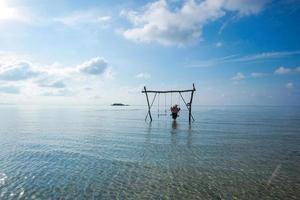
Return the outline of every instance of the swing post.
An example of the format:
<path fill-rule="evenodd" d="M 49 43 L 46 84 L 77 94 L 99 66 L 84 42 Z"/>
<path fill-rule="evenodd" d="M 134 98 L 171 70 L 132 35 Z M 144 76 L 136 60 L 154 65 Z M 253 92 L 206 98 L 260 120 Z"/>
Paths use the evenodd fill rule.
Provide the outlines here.
<path fill-rule="evenodd" d="M 148 114 L 150 118 L 151 123 L 152 122 L 151 109 L 150 105 L 147 91 L 145 85 L 144 87 L 144 92 L 146 96 L 148 107 Z"/>
<path fill-rule="evenodd" d="M 192 116 L 192 112 L 191 114 L 192 109 L 192 105 L 193 99 L 195 89 L 194 82 L 193 84 L 193 89 L 191 93 L 191 96 L 188 108 L 189 108 L 189 123 L 191 122 Z M 194 121 L 194 118 L 193 119 Z"/>
<path fill-rule="evenodd" d="M 184 103 L 188 110 L 189 112 L 189 105 L 185 100 L 182 95 L 180 91 L 179 93 L 180 95 L 182 100 L 183 100 Z M 191 112 L 191 117 L 193 121 L 195 121 L 193 116 Z"/>
<path fill-rule="evenodd" d="M 152 106 L 156 98 L 156 94 L 157 96 L 156 92 L 153 98 L 152 103 L 151 102 L 150 108 L 152 108 Z M 145 122 L 146 121 L 149 114 L 147 111 L 147 114 L 145 118 Z"/>

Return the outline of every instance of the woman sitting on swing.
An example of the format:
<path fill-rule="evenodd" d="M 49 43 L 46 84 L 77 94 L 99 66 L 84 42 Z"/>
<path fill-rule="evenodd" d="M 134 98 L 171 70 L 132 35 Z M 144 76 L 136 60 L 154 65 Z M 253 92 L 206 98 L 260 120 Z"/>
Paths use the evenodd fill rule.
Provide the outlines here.
<path fill-rule="evenodd" d="M 176 119 L 179 115 L 178 114 L 180 110 L 180 106 L 179 108 L 177 104 L 176 104 L 170 108 L 171 112 L 171 115 L 174 120 L 176 120 Z"/>

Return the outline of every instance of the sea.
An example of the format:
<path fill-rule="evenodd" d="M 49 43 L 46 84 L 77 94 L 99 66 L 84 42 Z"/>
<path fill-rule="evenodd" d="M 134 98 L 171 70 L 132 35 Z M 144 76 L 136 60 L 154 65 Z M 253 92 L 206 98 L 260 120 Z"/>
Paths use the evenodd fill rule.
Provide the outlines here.
<path fill-rule="evenodd" d="M 193 106 L 194 121 L 189 123 L 187 110 L 182 109 L 177 120 L 173 122 L 168 109 L 158 112 L 154 106 L 152 114 L 153 121 L 145 120 L 147 112 L 146 106 L 113 107 L 109 106 L 44 106 L 22 105 L 0 105 L 0 199 L 44 199 L 133 199 L 137 200 L 148 199 L 255 199 L 300 199 L 300 107 L 292 106 Z"/>

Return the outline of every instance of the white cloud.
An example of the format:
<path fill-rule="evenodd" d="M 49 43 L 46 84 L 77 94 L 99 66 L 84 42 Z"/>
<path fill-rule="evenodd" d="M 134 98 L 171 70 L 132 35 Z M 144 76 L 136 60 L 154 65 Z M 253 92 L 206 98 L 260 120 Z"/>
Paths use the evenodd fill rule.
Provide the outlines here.
<path fill-rule="evenodd" d="M 36 77 L 40 74 L 39 72 L 34 70 L 31 63 L 27 62 L 20 62 L 18 63 L 5 65 L 1 65 L 0 72 L 0 80 L 11 81 L 17 81 L 29 79 L 35 77 Z"/>
<path fill-rule="evenodd" d="M 204 61 L 196 61 L 195 63 L 191 64 L 188 65 L 188 67 L 202 68 L 209 67 L 224 63 L 230 62 L 231 59 L 232 61 L 232 59 L 237 57 L 239 55 L 234 55 L 236 54 L 232 55 L 231 55 L 219 58 L 209 59 L 208 59 Z"/>
<path fill-rule="evenodd" d="M 277 69 L 276 69 L 274 73 L 280 75 L 287 74 L 291 72 L 291 69 L 290 68 L 280 67 Z"/>
<path fill-rule="evenodd" d="M 292 89 L 294 86 L 292 82 L 288 82 L 286 85 L 287 90 L 288 89 Z"/>
<path fill-rule="evenodd" d="M 148 4 L 140 11 L 122 11 L 121 15 L 125 16 L 132 23 L 133 27 L 124 31 L 123 32 L 123 36 L 127 39 L 139 42 L 156 42 L 165 45 L 174 45 L 181 46 L 195 43 L 201 39 L 203 26 L 208 23 L 216 20 L 225 15 L 228 11 L 237 12 L 242 16 L 253 14 L 257 14 L 262 9 L 266 2 L 265 0 L 206 0 L 198 2 L 199 1 L 191 0 L 185 1 L 180 8 L 171 8 L 171 7 L 166 0 L 160 0 Z"/>
<path fill-rule="evenodd" d="M 238 72 L 235 76 L 231 78 L 231 80 L 238 81 L 244 80 L 246 78 L 244 74 L 240 72 Z"/>
<path fill-rule="evenodd" d="M 294 70 L 299 73 L 300 73 L 300 67 L 298 67 Z"/>
<path fill-rule="evenodd" d="M 200 61 L 198 61 L 194 64 L 188 66 L 192 67 L 208 67 L 217 65 L 225 63 L 247 62 L 254 62 L 259 61 L 270 60 L 274 59 L 290 57 L 299 55 L 300 53 L 300 51 L 281 51 L 277 52 L 266 52 L 254 54 L 247 55 L 241 56 L 235 54 L 219 58 L 209 59 L 211 60 Z"/>
<path fill-rule="evenodd" d="M 300 53 L 300 51 L 284 51 L 280 52 L 266 52 L 250 55 L 245 56 L 233 59 L 232 61 L 238 62 L 255 61 L 262 60 L 273 59 L 285 57 L 299 55 Z"/>
<path fill-rule="evenodd" d="M 104 58 L 98 57 L 97 57 L 85 62 L 79 66 L 78 67 L 81 72 L 86 74 L 95 75 L 103 74 L 107 68 L 108 67 L 108 63 L 107 62 Z"/>
<path fill-rule="evenodd" d="M 102 22 L 107 22 L 111 20 L 111 17 L 109 16 L 100 16 L 102 17 L 98 17 L 97 20 L 97 21 Z"/>
<path fill-rule="evenodd" d="M 45 79 L 41 79 L 36 82 L 39 87 L 57 88 L 65 88 L 66 86 L 66 85 L 63 80 L 52 80 L 51 78 L 47 78 Z"/>
<path fill-rule="evenodd" d="M 13 94 L 19 94 L 27 96 L 72 96 L 81 94 L 80 88 L 87 86 L 94 88 L 96 92 L 99 91 L 99 85 L 104 84 L 104 81 L 114 78 L 114 73 L 112 67 L 109 67 L 107 61 L 103 58 L 97 57 L 87 61 L 78 66 L 68 67 L 57 63 L 49 66 L 41 65 L 25 61 L 6 59 L 3 55 L 3 60 L 0 56 L 0 85 L 0 93 Z M 91 77 L 93 80 L 91 83 Z"/>
<path fill-rule="evenodd" d="M 135 77 L 139 79 L 150 79 L 151 77 L 152 76 L 148 73 L 140 73 L 135 76 Z"/>
<path fill-rule="evenodd" d="M 236 11 L 241 15 L 246 15 L 257 14 L 262 10 L 264 5 L 270 1 L 268 0 L 226 0 L 228 1 L 224 1 L 224 8 L 231 11 Z"/>
<path fill-rule="evenodd" d="M 70 96 L 74 95 L 74 93 L 68 89 L 64 88 L 63 89 L 59 89 L 53 90 L 53 89 L 48 91 L 41 94 L 43 96 Z"/>
<path fill-rule="evenodd" d="M 11 63 L 16 63 L 21 61 L 19 60 L 29 60 L 30 58 L 30 56 L 29 55 L 21 54 L 17 54 L 12 52 L 2 51 L 0 49 L 0 66 L 4 64 Z"/>
<path fill-rule="evenodd" d="M 214 45 L 218 48 L 219 48 L 223 46 L 223 43 L 222 42 L 218 42 Z"/>
<path fill-rule="evenodd" d="M 61 23 L 68 26 L 74 26 L 82 24 L 99 24 L 104 26 L 109 24 L 108 23 L 111 21 L 111 17 L 107 15 L 99 15 L 99 11 L 91 10 L 87 10 L 89 11 L 84 11 L 76 12 L 68 16 L 61 17 L 55 18 L 53 20 Z"/>
<path fill-rule="evenodd" d="M 107 67 L 104 73 L 104 77 L 107 79 L 114 80 L 116 75 L 112 68 L 111 67 Z"/>
<path fill-rule="evenodd" d="M 13 94 L 18 94 L 20 93 L 20 89 L 18 87 L 12 86 L 8 86 L 4 85 L 6 86 L 0 86 L 0 93 Z"/>
<path fill-rule="evenodd" d="M 251 77 L 256 78 L 258 78 L 263 77 L 268 75 L 265 73 L 261 73 L 253 72 L 252 74 L 251 72 Z"/>

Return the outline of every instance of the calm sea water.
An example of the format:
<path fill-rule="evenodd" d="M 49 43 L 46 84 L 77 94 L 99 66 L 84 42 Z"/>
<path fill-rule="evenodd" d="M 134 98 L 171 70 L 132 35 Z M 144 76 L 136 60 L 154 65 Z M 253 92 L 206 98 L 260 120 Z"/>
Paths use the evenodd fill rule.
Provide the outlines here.
<path fill-rule="evenodd" d="M 300 107 L 195 107 L 194 116 L 196 121 L 189 126 L 186 112 L 181 113 L 177 123 L 173 123 L 169 116 L 157 118 L 150 124 L 144 121 L 146 112 L 144 107 L 63 107 L 10 106 L 0 106 L 0 199 L 129 199 L 300 199 Z"/>

